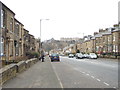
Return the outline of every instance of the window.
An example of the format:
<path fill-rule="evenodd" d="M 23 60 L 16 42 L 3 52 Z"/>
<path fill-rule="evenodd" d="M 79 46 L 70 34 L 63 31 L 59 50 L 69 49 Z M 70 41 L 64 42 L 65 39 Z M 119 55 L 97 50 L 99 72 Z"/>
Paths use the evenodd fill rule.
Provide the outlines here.
<path fill-rule="evenodd" d="M 100 38 L 99 43 L 102 43 L 102 38 Z"/>
<path fill-rule="evenodd" d="M 16 56 L 19 55 L 19 44 L 17 42 L 16 49 Z"/>
<path fill-rule="evenodd" d="M 105 42 L 105 37 L 103 37 L 103 42 Z"/>
<path fill-rule="evenodd" d="M 116 52 L 118 52 L 118 46 L 116 44 Z"/>
<path fill-rule="evenodd" d="M 108 41 L 110 41 L 110 37 L 108 35 Z"/>
<path fill-rule="evenodd" d="M 96 43 L 99 43 L 99 41 L 100 40 L 96 39 Z"/>
<path fill-rule="evenodd" d="M 108 45 L 108 52 L 111 52 L 112 50 L 112 45 Z"/>
<path fill-rule="evenodd" d="M 106 47 L 104 45 L 103 47 L 103 52 L 105 52 L 106 51 Z"/>
<path fill-rule="evenodd" d="M 118 39 L 120 42 L 120 32 L 118 35 Z"/>
<path fill-rule="evenodd" d="M 13 56 L 13 42 L 10 42 L 9 49 L 10 47 L 10 56 Z"/>
<path fill-rule="evenodd" d="M 13 31 L 13 18 L 11 18 L 10 21 L 10 31 L 14 32 Z"/>
<path fill-rule="evenodd" d="M 115 52 L 115 47 L 117 46 L 113 45 L 113 52 Z"/>
<path fill-rule="evenodd" d="M 4 53 L 4 40 L 5 39 L 1 38 L 0 43 L 0 55 L 1 57 Z"/>
<path fill-rule="evenodd" d="M 115 37 L 116 38 L 114 34 L 113 36 L 113 41 L 115 41 Z"/>
<path fill-rule="evenodd" d="M 6 14 L 5 10 L 2 10 L 3 16 L 3 27 L 5 27 L 6 18 Z"/>
<path fill-rule="evenodd" d="M 96 46 L 96 50 L 98 53 L 99 49 L 99 46 Z"/>
<path fill-rule="evenodd" d="M 4 10 L 1 10 L 1 27 L 5 27 L 5 23 L 6 19 L 5 14 L 6 14 Z"/>
<path fill-rule="evenodd" d="M 19 23 L 15 23 L 15 28 L 14 32 L 18 37 L 19 35 Z"/>
<path fill-rule="evenodd" d="M 1 27 L 3 27 L 3 17 L 4 19 L 3 15 L 4 11 L 2 9 L 1 11 Z"/>

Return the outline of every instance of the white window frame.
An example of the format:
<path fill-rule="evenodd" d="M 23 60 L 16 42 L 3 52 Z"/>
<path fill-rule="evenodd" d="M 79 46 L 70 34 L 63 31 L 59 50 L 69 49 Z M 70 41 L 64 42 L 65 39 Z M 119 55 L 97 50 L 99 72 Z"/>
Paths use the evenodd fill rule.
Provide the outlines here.
<path fill-rule="evenodd" d="M 114 34 L 113 39 L 114 42 L 116 38 Z"/>
<path fill-rule="evenodd" d="M 1 10 L 1 27 L 3 27 L 3 10 Z"/>
<path fill-rule="evenodd" d="M 114 51 L 118 52 L 118 46 L 116 44 L 116 50 Z"/>
<path fill-rule="evenodd" d="M 116 45 L 113 45 L 113 52 L 115 52 Z"/>
<path fill-rule="evenodd" d="M 1 52 L 0 50 L 0 56 L 4 54 L 4 45 L 3 47 L 4 43 L 4 39 L 1 37 L 0 43 L 1 45 L 0 44 L 1 48 L 0 46 L 1 50 L 0 48 Z"/>

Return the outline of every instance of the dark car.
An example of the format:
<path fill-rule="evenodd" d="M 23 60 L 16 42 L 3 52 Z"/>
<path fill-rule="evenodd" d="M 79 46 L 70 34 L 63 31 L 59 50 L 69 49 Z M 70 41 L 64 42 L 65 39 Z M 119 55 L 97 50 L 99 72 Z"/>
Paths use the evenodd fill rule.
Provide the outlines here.
<path fill-rule="evenodd" d="M 51 57 L 51 62 L 56 61 L 60 61 L 59 55 L 57 54 L 51 54 L 50 59 Z"/>

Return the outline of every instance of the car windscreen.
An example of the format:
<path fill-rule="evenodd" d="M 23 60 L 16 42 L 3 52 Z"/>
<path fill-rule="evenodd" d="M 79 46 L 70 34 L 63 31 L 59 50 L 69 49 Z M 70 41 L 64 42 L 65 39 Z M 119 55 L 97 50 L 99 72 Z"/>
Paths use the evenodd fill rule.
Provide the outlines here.
<path fill-rule="evenodd" d="M 82 53 L 77 54 L 80 55 L 82 55 Z"/>
<path fill-rule="evenodd" d="M 53 54 L 50 56 L 60 56 L 57 54 Z"/>
<path fill-rule="evenodd" d="M 94 53 L 90 53 L 90 55 L 97 55 Z"/>

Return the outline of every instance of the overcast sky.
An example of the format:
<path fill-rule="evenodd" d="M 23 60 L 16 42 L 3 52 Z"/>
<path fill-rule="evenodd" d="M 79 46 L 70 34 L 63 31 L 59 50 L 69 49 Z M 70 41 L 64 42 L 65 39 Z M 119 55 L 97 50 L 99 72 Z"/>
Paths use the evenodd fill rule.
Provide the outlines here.
<path fill-rule="evenodd" d="M 15 16 L 20 22 L 24 24 L 25 28 L 26 29 L 33 35 L 37 38 L 40 37 L 40 19 L 50 19 L 49 21 L 45 20 L 42 20 L 42 27 L 41 31 L 42 36 L 42 40 L 46 40 L 51 38 L 60 39 L 60 37 L 82 37 L 84 32 L 84 35 L 92 35 L 94 32 L 99 31 L 99 28 L 106 28 L 111 27 L 118 22 L 118 1 L 120 0 L 1 0 L 4 4 L 10 8 L 14 13 L 15 11 L 16 16 Z"/>

